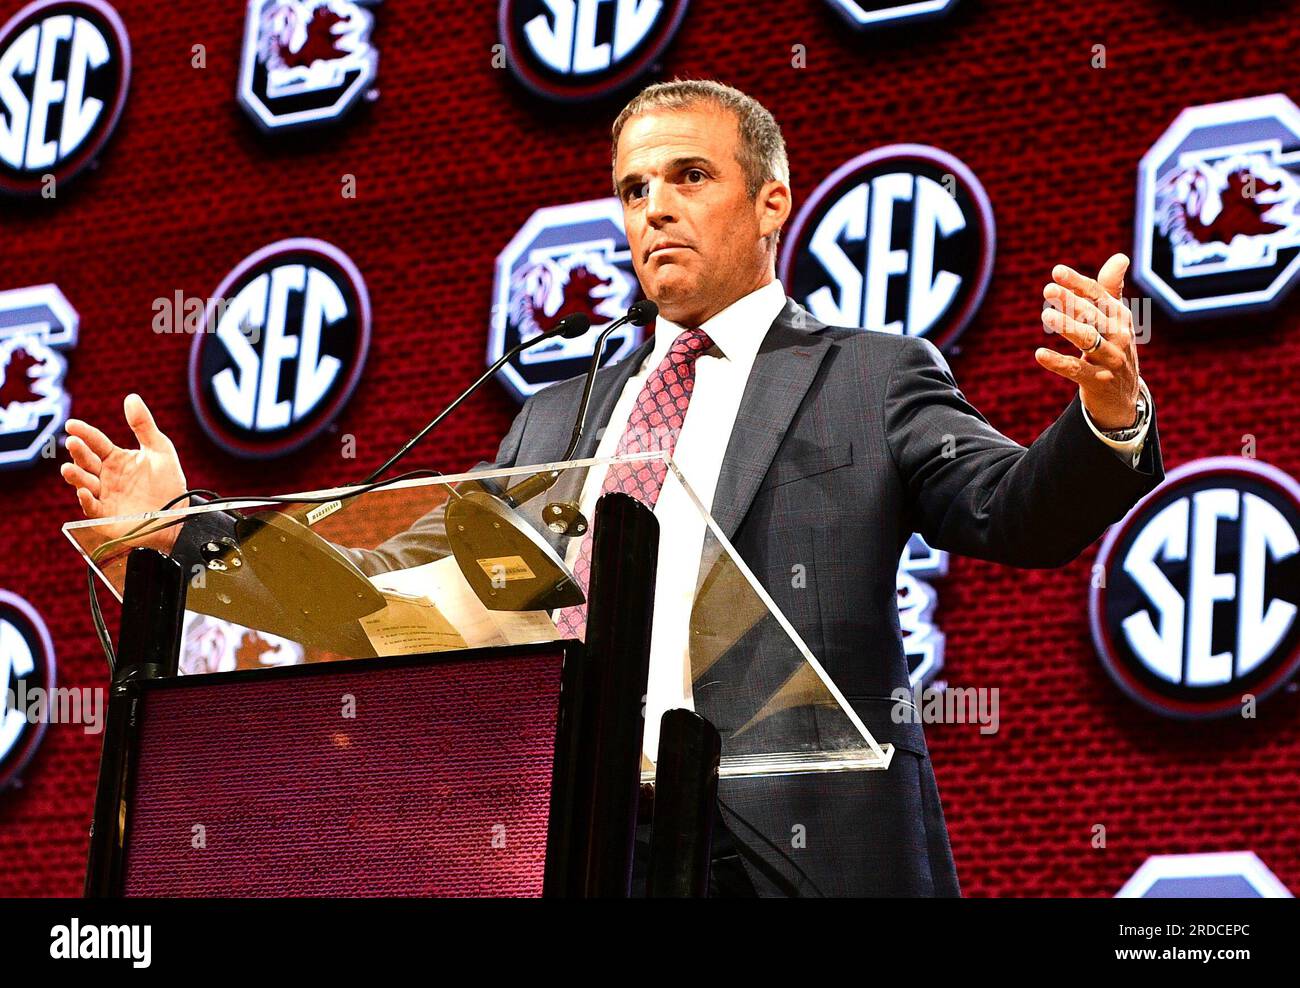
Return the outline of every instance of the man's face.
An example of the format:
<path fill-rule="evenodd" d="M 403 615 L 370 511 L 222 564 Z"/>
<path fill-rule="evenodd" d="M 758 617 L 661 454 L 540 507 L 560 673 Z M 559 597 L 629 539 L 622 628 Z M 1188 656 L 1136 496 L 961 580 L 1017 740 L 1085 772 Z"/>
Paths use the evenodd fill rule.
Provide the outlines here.
<path fill-rule="evenodd" d="M 646 296 L 657 303 L 663 316 L 681 325 L 696 326 L 774 278 L 773 262 L 763 238 L 779 228 L 789 214 L 789 189 L 782 182 L 768 182 L 754 199 L 747 194 L 744 172 L 737 158 L 739 135 L 736 115 L 706 102 L 685 110 L 653 111 L 626 121 L 617 146 L 615 169 L 634 268 Z"/>

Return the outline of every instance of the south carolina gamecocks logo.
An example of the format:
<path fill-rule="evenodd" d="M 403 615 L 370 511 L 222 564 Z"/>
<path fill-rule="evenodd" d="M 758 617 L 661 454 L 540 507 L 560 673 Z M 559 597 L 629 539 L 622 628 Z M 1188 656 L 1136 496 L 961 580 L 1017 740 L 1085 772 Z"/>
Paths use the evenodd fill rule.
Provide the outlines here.
<path fill-rule="evenodd" d="M 274 131 L 328 123 L 343 117 L 374 82 L 379 55 L 370 40 L 375 17 L 368 8 L 379 0 L 365 0 L 366 5 L 348 0 L 251 0 L 248 7 L 238 96 L 247 113 L 265 130 Z"/>
<path fill-rule="evenodd" d="M 1267 309 L 1280 301 L 1300 275 L 1300 111 L 1288 97 L 1279 94 L 1186 109 L 1144 156 L 1140 165 L 1134 272 L 1137 279 L 1176 317 L 1185 318 Z"/>
<path fill-rule="evenodd" d="M 68 364 L 63 353 L 76 343 L 79 317 L 57 287 L 50 284 L 0 292 L 0 468 L 30 464 L 48 450 L 68 416 L 71 401 L 63 386 Z"/>
<path fill-rule="evenodd" d="M 497 258 L 488 360 L 492 363 L 518 342 L 539 336 L 567 316 L 582 313 L 597 327 L 620 317 L 637 298 L 637 284 L 623 227 L 621 206 L 616 198 L 537 209 Z M 521 352 L 499 372 L 503 383 L 521 401 L 550 384 L 586 372 L 597 333 L 593 331 L 574 340 L 559 338 Z M 628 324 L 610 335 L 602 359 L 603 365 L 618 361 L 642 342 L 643 331 Z"/>

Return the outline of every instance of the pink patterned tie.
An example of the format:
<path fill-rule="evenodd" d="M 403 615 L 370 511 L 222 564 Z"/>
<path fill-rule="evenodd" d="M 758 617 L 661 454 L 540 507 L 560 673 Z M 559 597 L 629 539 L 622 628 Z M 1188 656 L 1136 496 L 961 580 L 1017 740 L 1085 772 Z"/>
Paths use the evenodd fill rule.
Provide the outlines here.
<path fill-rule="evenodd" d="M 696 358 L 714 344 L 706 333 L 699 328 L 685 330 L 678 336 L 661 362 L 648 377 L 630 413 L 627 425 L 615 452 L 616 456 L 659 451 L 673 452 L 687 412 L 694 385 Z M 637 463 L 609 465 L 601 493 L 616 491 L 631 495 L 653 510 L 668 469 L 665 461 L 656 460 Z M 560 610 L 556 623 L 562 637 L 580 639 L 585 633 L 587 607 L 585 603 Z M 573 574 L 585 593 L 590 579 L 593 526 L 584 537 Z"/>

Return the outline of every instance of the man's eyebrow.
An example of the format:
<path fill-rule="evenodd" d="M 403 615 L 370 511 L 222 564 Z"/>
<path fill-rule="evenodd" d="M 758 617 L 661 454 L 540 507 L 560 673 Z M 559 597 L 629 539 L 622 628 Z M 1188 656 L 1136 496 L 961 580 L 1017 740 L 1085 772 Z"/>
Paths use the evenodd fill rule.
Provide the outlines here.
<path fill-rule="evenodd" d="M 692 167 L 699 167 L 715 173 L 716 167 L 711 160 L 703 156 L 687 156 L 673 159 L 667 165 L 667 172 L 683 171 Z M 621 195 L 631 185 L 639 184 L 644 178 L 638 173 L 632 173 L 621 178 L 618 183 L 618 189 Z"/>

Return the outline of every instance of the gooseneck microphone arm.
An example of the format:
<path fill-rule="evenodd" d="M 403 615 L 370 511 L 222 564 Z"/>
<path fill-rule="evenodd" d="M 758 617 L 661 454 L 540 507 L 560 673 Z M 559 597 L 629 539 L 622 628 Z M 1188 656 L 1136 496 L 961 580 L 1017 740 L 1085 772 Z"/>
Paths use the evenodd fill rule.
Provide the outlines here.
<path fill-rule="evenodd" d="M 319 639 L 344 646 L 329 645 L 335 652 L 365 647 L 358 637 L 355 620 L 384 607 L 384 598 L 352 560 L 312 530 L 312 525 L 351 504 L 425 437 L 508 360 L 526 347 L 557 337 L 576 338 L 591 328 L 588 316 L 573 313 L 549 330 L 513 347 L 389 459 L 367 477 L 358 490 L 325 503 L 283 511 L 265 511 L 237 520 L 235 532 L 236 548 L 248 560 L 250 569 L 278 600 L 291 602 L 287 613 L 303 616 L 302 620 Z M 483 490 L 453 500 L 448 510 L 464 509 L 453 551 L 461 570 L 484 602 L 499 609 L 549 609 L 581 602 L 583 594 L 552 549 L 496 495 Z M 519 581 L 510 594 L 492 596 L 496 588 L 477 587 L 474 582 L 483 572 L 474 553 L 485 538 L 496 547 L 504 536 L 506 546 L 524 552 L 532 564 L 533 580 Z M 600 349 L 598 343 L 572 444 L 578 441 Z M 652 317 L 658 309 L 635 307 L 613 325 Z M 547 472 L 536 493 L 553 485 L 558 474 Z M 304 584 L 302 574 L 313 573 L 313 579 Z"/>
<path fill-rule="evenodd" d="M 572 339 L 582 336 L 589 330 L 591 323 L 586 315 L 578 313 L 566 317 L 548 331 L 530 339 L 522 340 L 496 360 L 487 370 L 389 459 L 365 478 L 358 486 L 370 484 L 383 475 L 436 427 L 463 402 L 510 360 L 523 350 L 543 341 L 560 337 Z"/>
<path fill-rule="evenodd" d="M 641 328 L 654 321 L 658 313 L 658 306 L 650 299 L 642 299 L 632 305 L 624 316 L 610 324 L 600 335 L 595 345 L 587 373 L 580 405 L 570 443 L 563 459 L 570 460 L 575 452 L 583 433 L 591 394 L 594 384 L 595 375 L 599 367 L 605 341 L 613 330 L 628 322 Z"/>
<path fill-rule="evenodd" d="M 560 337 L 572 339 L 582 336 L 591 328 L 590 320 L 585 314 L 577 313 L 566 317 L 550 329 L 536 336 L 522 340 L 496 360 L 487 370 L 392 456 L 363 480 L 354 486 L 367 489 L 410 451 L 506 363 L 521 351 L 542 342 Z M 356 494 L 345 495 L 321 505 L 308 505 L 283 512 L 307 527 L 345 507 Z"/>
<path fill-rule="evenodd" d="M 500 357 L 476 380 L 386 461 L 355 486 L 364 488 L 378 480 L 430 433 L 449 415 L 511 359 L 525 349 L 558 337 L 575 339 L 587 333 L 591 326 L 590 318 L 580 312 L 566 317 L 546 332 L 519 342 Z M 649 300 L 641 300 L 630 307 L 627 313 L 607 326 L 598 339 L 588 371 L 580 412 L 565 459 L 570 458 L 580 439 L 596 371 L 605 340 L 613 330 L 628 322 L 641 326 L 653 321 L 658 311 L 657 306 Z M 327 504 L 294 509 L 286 513 L 308 527 L 340 509 L 350 500 L 349 494 Z M 554 477 L 544 486 L 531 492 L 529 498 L 554 485 Z M 523 482 L 528 485 L 535 477 Z"/>
<path fill-rule="evenodd" d="M 514 346 L 465 391 L 352 492 L 325 503 L 304 505 L 287 511 L 266 510 L 236 519 L 232 550 L 269 592 L 279 608 L 268 620 L 283 621 L 291 637 L 323 643 L 322 647 L 346 654 L 362 654 L 369 645 L 356 621 L 384 607 L 385 599 L 358 566 L 336 546 L 311 530 L 314 524 L 353 503 L 361 494 L 376 487 L 376 480 L 404 456 L 508 360 L 523 349 L 557 337 L 576 338 L 588 332 L 591 320 L 584 314 L 572 314 L 544 332 Z M 228 591 L 210 595 L 207 613 L 229 615 L 235 596 L 257 616 L 254 591 L 236 593 L 232 585 Z M 566 586 L 559 599 L 568 599 L 574 592 Z M 266 627 L 263 623 L 243 621 L 248 627 Z"/>
<path fill-rule="evenodd" d="M 596 342 L 585 380 L 584 387 L 570 442 L 562 460 L 566 462 L 572 459 L 583 434 L 592 390 L 596 373 L 599 367 L 605 341 L 614 330 L 627 323 L 639 326 L 645 326 L 653 322 L 658 314 L 658 306 L 650 299 L 642 299 L 631 306 L 626 314 L 608 325 L 601 333 Z M 546 491 L 555 484 L 559 476 L 559 471 L 546 471 L 530 477 L 504 492 L 502 497 L 512 507 L 516 507 Z"/>

